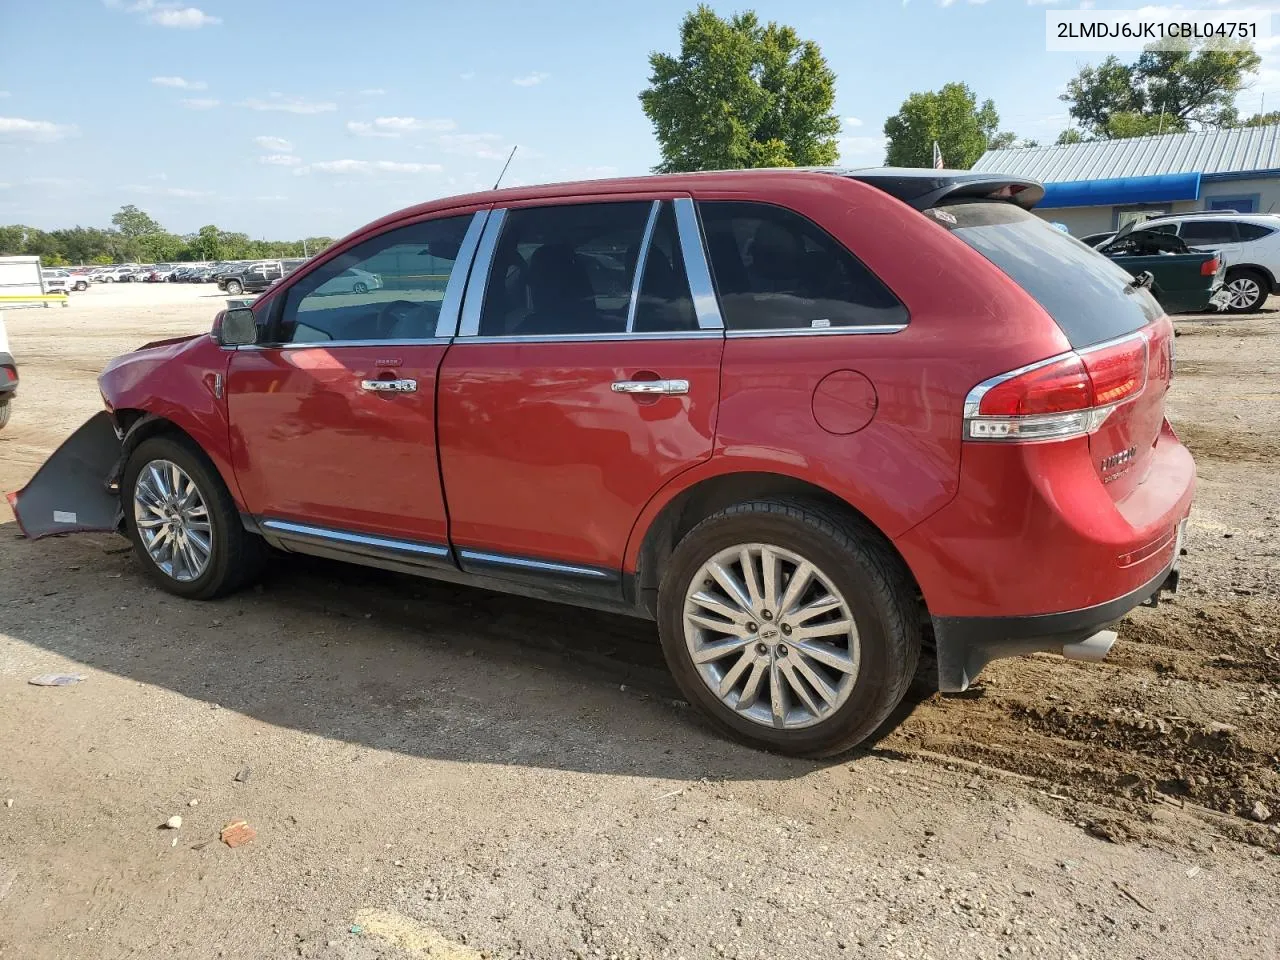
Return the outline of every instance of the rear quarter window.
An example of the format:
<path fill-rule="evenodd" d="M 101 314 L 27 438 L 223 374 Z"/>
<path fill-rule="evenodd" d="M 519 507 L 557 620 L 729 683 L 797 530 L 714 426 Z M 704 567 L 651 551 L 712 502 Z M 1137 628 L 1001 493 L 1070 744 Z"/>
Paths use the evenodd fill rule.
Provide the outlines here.
<path fill-rule="evenodd" d="M 1250 241 L 1257 240 L 1270 235 L 1274 232 L 1272 229 L 1259 224 L 1240 222 L 1237 226 L 1240 241 Z"/>
<path fill-rule="evenodd" d="M 1080 348 L 1135 332 L 1164 312 L 1147 290 L 1130 286 L 1133 276 L 1094 249 L 1054 227 L 1032 213 L 1007 202 L 974 202 L 949 205 L 925 212 L 935 222 L 992 262 L 1037 301 L 1060 327 L 1073 347 Z"/>

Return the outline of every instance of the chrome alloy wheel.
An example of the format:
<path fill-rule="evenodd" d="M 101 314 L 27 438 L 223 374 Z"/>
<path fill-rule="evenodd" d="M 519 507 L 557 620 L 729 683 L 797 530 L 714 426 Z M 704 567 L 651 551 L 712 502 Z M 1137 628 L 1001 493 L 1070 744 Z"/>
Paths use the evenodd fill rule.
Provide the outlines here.
<path fill-rule="evenodd" d="M 1227 290 L 1229 295 L 1228 304 L 1232 309 L 1246 309 L 1252 307 L 1260 297 L 1261 289 L 1258 283 L 1252 278 L 1246 276 L 1237 278 L 1227 284 Z"/>
<path fill-rule="evenodd" d="M 749 543 L 720 551 L 702 566 L 686 591 L 683 620 L 686 645 L 701 679 L 725 705 L 754 722 L 780 729 L 802 729 L 825 720 L 847 701 L 858 677 L 860 658 L 859 636 L 848 604 L 826 573 L 798 554 L 771 544 Z"/>
<path fill-rule="evenodd" d="M 142 544 L 157 567 L 168 576 L 180 582 L 197 580 L 207 569 L 212 555 L 212 529 L 206 504 L 195 482 L 175 463 L 165 460 L 155 460 L 148 463 L 137 476 L 133 496 L 134 519 Z"/>

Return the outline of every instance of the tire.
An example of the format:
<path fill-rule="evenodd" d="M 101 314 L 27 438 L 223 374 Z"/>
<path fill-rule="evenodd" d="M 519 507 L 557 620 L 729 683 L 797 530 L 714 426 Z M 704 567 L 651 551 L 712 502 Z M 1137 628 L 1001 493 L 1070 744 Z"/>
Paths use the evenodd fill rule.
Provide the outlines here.
<path fill-rule="evenodd" d="M 1259 311 L 1270 293 L 1270 284 L 1265 276 L 1258 271 L 1246 267 L 1229 271 L 1226 277 L 1225 284 L 1231 296 L 1226 309 L 1231 313 L 1246 313 Z"/>
<path fill-rule="evenodd" d="M 9 398 L 0 398 L 0 429 L 3 429 L 9 422 L 11 414 L 11 404 Z"/>
<path fill-rule="evenodd" d="M 88 289 L 88 285 L 85 281 L 80 281 L 75 284 L 74 289 L 76 291 L 82 292 Z"/>
<path fill-rule="evenodd" d="M 243 293 L 243 285 L 238 281 L 229 281 L 227 284 L 225 289 L 228 294 L 235 296 Z"/>
<path fill-rule="evenodd" d="M 261 538 L 245 530 L 234 502 L 213 465 L 195 443 L 184 437 L 165 435 L 143 440 L 130 455 L 122 475 L 120 488 L 127 535 L 133 544 L 135 555 L 149 575 L 163 590 L 188 599 L 207 600 L 232 592 L 254 579 L 260 572 L 267 556 L 267 546 Z M 176 466 L 193 482 L 203 503 L 208 531 L 204 533 L 210 546 L 205 566 L 197 572 L 185 563 L 174 560 L 168 572 L 148 549 L 139 525 L 141 512 L 146 521 L 153 522 L 158 511 L 139 509 L 135 502 L 144 473 L 153 491 L 158 489 L 149 469 L 154 464 L 171 487 L 172 473 L 161 463 Z"/>
<path fill-rule="evenodd" d="M 358 281 L 353 284 L 353 292 L 357 294 L 364 294 L 368 292 L 368 286 L 363 282 Z"/>
<path fill-rule="evenodd" d="M 750 746 L 801 757 L 825 757 L 847 750 L 870 736 L 901 702 L 914 676 L 921 645 L 919 610 L 909 576 L 898 557 L 873 529 L 831 507 L 807 500 L 771 499 L 740 503 L 704 519 L 680 541 L 668 563 L 659 588 L 658 619 L 663 652 L 676 681 L 689 701 L 700 708 L 718 730 Z M 704 575 L 704 565 L 718 556 L 734 556 L 743 544 L 778 552 L 784 569 L 798 570 L 800 561 L 813 565 L 816 574 L 788 609 L 813 602 L 822 589 L 842 604 L 788 625 L 784 611 L 767 623 L 762 608 L 738 638 L 726 635 L 734 649 L 720 659 L 695 664 L 693 647 L 707 641 L 719 644 L 720 633 L 685 624 L 687 612 L 706 614 L 708 609 L 688 598 L 693 594 L 727 597 L 729 592 Z M 801 683 L 808 693 L 797 694 L 794 679 L 785 694 L 792 708 L 781 727 L 773 719 L 772 682 L 786 668 L 794 678 L 805 668 L 820 675 L 835 698 L 823 700 L 817 683 Z M 847 633 L 833 635 L 834 646 L 805 637 L 787 646 L 787 637 L 844 620 L 847 612 L 856 628 L 856 638 Z M 838 650 L 840 642 L 847 644 L 848 660 L 857 663 L 852 673 L 835 669 L 799 651 Z M 763 664 L 759 698 L 744 712 L 741 708 L 758 662 Z M 736 669 L 739 673 L 723 701 L 711 683 L 728 681 Z M 745 586 L 741 565 L 727 569 Z M 753 636 L 759 640 L 737 649 L 739 639 Z M 786 600 L 786 581 L 776 598 Z M 807 703 L 819 705 L 817 714 Z"/>

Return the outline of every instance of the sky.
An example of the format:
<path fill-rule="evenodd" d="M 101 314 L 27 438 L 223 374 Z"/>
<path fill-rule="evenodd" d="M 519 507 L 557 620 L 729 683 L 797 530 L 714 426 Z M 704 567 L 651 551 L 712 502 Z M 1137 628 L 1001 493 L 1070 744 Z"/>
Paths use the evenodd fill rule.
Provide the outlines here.
<path fill-rule="evenodd" d="M 179 234 L 210 223 L 270 240 L 344 233 L 413 202 L 491 187 L 513 145 L 519 147 L 504 186 L 645 173 L 658 161 L 656 142 L 636 96 L 647 84 L 651 51 L 678 52 L 678 25 L 696 0 L 646 0 L 642 4 L 571 0 L 477 0 L 451 4 L 406 0 L 0 0 L 0 221 L 40 227 L 105 226 L 120 205 L 134 203 Z M 1050 144 L 1069 121 L 1059 95 L 1080 66 L 1105 55 L 1045 52 L 1045 8 L 1139 9 L 1143 4 L 1082 0 L 762 0 L 756 3 L 711 3 L 722 16 L 749 8 L 816 41 L 836 74 L 842 163 L 870 167 L 884 160 L 883 124 L 909 94 L 961 80 L 997 106 L 1002 128 Z M 1262 73 L 1238 102 L 1242 112 L 1254 112 L 1265 94 L 1280 109 L 1280 51 L 1267 48 Z M 1280 9 L 1280 3 L 1181 0 L 1176 5 L 1209 10 Z"/>

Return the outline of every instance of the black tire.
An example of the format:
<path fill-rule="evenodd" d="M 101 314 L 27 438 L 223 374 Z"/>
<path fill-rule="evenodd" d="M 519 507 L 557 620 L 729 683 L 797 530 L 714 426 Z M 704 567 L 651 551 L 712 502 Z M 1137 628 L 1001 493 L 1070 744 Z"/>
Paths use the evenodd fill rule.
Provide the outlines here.
<path fill-rule="evenodd" d="M 83 281 L 78 281 L 74 286 L 74 290 L 82 292 L 88 289 L 88 283 Z"/>
<path fill-rule="evenodd" d="M 363 282 L 358 281 L 353 284 L 353 292 L 357 294 L 364 294 L 368 292 L 368 286 Z"/>
<path fill-rule="evenodd" d="M 0 398 L 0 429 L 3 429 L 9 422 L 11 414 L 11 404 L 9 398 Z"/>
<path fill-rule="evenodd" d="M 262 538 L 245 530 L 234 502 L 214 466 L 194 442 L 183 436 L 163 435 L 143 440 L 130 455 L 122 476 L 120 487 L 127 535 L 133 544 L 135 556 L 153 580 L 166 591 L 188 599 L 209 600 L 232 592 L 250 582 L 260 574 L 269 549 Z M 165 573 L 150 556 L 138 532 L 133 509 L 133 497 L 139 474 L 154 460 L 167 460 L 179 466 L 195 483 L 207 508 L 211 531 L 212 550 L 207 569 L 196 579 L 181 582 Z"/>
<path fill-rule="evenodd" d="M 243 293 L 243 285 L 238 281 L 232 280 L 227 283 L 225 289 L 227 293 L 234 296 Z"/>
<path fill-rule="evenodd" d="M 823 757 L 846 751 L 870 736 L 901 702 L 914 677 L 921 645 L 919 608 L 911 582 L 900 559 L 876 532 L 850 514 L 807 500 L 771 499 L 738 503 L 703 520 L 680 541 L 668 563 L 660 585 L 658 619 L 662 648 L 675 680 L 689 701 L 700 708 L 718 730 L 750 746 L 801 757 Z M 779 730 L 748 719 L 720 700 L 699 675 L 684 638 L 685 591 L 704 563 L 721 550 L 746 543 L 768 543 L 789 550 L 818 566 L 846 599 L 859 635 L 860 664 L 851 694 L 830 716 L 809 727 Z"/>
<path fill-rule="evenodd" d="M 1228 271 L 1224 282 L 1228 289 L 1245 294 L 1248 302 L 1237 303 L 1235 297 L 1228 303 L 1227 311 L 1231 313 L 1246 313 L 1259 311 L 1270 293 L 1270 284 L 1265 275 L 1255 269 L 1247 268 L 1238 268 Z"/>

